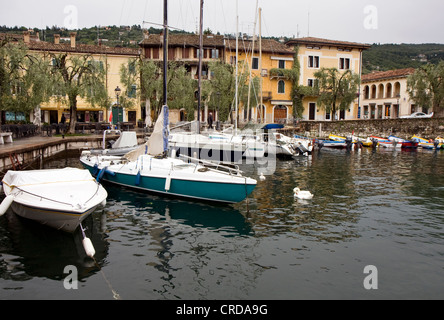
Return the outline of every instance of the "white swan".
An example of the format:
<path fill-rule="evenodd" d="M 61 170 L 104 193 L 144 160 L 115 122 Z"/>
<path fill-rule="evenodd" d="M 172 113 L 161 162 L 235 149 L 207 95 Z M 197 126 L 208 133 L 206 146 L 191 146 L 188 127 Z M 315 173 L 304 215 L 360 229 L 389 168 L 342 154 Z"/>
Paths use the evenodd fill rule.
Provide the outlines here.
<path fill-rule="evenodd" d="M 295 197 L 299 199 L 311 199 L 313 198 L 313 194 L 308 191 L 302 191 L 298 188 L 297 187 L 293 189 L 294 194 L 294 198 Z"/>

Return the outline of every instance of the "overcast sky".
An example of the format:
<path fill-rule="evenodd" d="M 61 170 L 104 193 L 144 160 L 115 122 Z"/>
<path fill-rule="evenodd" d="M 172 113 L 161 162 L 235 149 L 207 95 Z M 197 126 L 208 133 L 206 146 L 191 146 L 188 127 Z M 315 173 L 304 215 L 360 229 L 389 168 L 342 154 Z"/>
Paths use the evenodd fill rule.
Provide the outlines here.
<path fill-rule="evenodd" d="M 254 29 L 256 16 L 256 5 L 262 9 L 262 36 L 303 37 L 307 36 L 364 43 L 444 43 L 444 0 L 406 0 L 402 1 L 384 0 L 212 0 L 204 0 L 204 29 L 210 28 L 213 32 L 228 33 L 236 33 L 236 6 L 238 10 L 239 22 L 238 28 L 240 32 L 252 34 Z M 2 10 L 0 12 L 0 25 L 44 28 L 56 25 L 70 29 L 96 26 L 117 25 L 142 25 L 146 27 L 154 26 L 144 22 L 162 23 L 163 11 L 163 0 L 12 0 L 0 0 Z M 192 32 L 197 30 L 199 23 L 199 8 L 200 0 L 168 0 L 169 25 Z"/>

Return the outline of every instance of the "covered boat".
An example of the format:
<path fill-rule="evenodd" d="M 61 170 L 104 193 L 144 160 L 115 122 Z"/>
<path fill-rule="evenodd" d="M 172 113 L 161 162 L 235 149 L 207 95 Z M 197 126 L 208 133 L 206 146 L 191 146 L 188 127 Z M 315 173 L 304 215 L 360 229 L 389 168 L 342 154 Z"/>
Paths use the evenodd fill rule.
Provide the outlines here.
<path fill-rule="evenodd" d="M 137 135 L 135 131 L 125 131 L 121 132 L 120 130 L 109 129 L 111 130 L 104 130 L 103 135 L 102 148 L 89 150 L 94 154 L 119 155 L 123 155 L 131 151 L 136 149 L 138 146 Z M 107 147 L 106 140 L 106 136 L 110 134 L 118 134 L 119 138 L 111 143 Z"/>
<path fill-rule="evenodd" d="M 105 189 L 92 177 L 88 170 L 73 168 L 65 168 L 63 169 L 53 169 L 22 171 L 15 171 L 9 170 L 4 177 L 2 181 L 4 193 L 6 197 L 0 206 L 0 214 L 4 214 L 9 207 L 19 216 L 33 220 L 45 225 L 68 232 L 74 232 L 82 221 L 100 205 L 106 204 L 107 193 Z"/>

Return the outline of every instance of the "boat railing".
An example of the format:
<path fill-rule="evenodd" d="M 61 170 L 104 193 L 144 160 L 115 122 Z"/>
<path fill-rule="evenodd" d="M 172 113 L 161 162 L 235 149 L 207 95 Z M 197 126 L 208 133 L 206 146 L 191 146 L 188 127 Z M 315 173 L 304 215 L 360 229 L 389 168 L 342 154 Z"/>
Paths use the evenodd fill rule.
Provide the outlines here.
<path fill-rule="evenodd" d="M 212 170 L 230 175 L 242 175 L 243 171 L 239 169 L 239 165 L 232 165 L 235 167 L 232 167 L 225 165 L 220 162 L 215 162 L 196 158 L 181 154 L 181 155 L 178 156 L 187 160 L 191 162 L 195 162 L 196 164 L 196 169 L 198 164 L 203 164 L 207 169 Z"/>

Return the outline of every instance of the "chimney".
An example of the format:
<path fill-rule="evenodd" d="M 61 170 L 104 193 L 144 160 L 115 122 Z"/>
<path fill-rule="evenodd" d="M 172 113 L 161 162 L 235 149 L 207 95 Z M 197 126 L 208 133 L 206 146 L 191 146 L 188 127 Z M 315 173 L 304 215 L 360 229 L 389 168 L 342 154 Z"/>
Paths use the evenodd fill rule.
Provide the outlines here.
<path fill-rule="evenodd" d="M 71 48 L 75 48 L 76 46 L 76 32 L 71 32 L 70 34 Z"/>
<path fill-rule="evenodd" d="M 143 31 L 144 35 L 144 39 L 148 39 L 149 37 L 149 31 L 147 30 L 145 30 Z"/>
<path fill-rule="evenodd" d="M 54 44 L 60 44 L 60 34 L 54 34 Z"/>
<path fill-rule="evenodd" d="M 31 42 L 30 41 L 30 32 L 28 31 L 24 31 L 23 34 L 24 38 L 24 42 L 27 43 Z"/>

